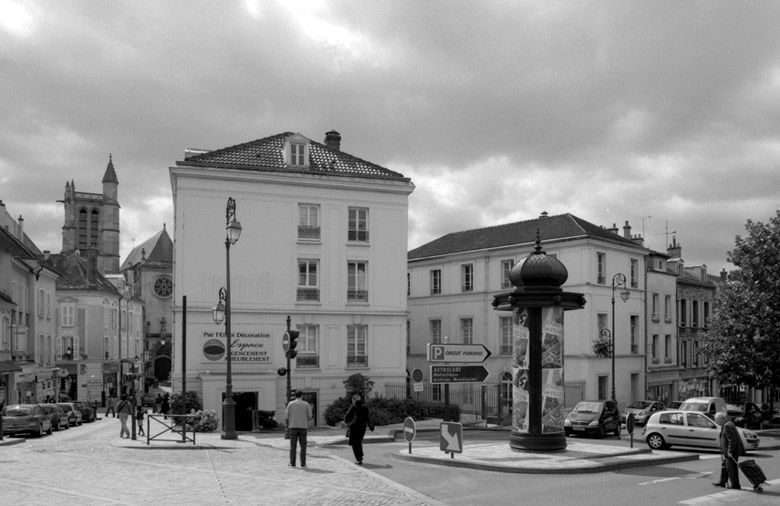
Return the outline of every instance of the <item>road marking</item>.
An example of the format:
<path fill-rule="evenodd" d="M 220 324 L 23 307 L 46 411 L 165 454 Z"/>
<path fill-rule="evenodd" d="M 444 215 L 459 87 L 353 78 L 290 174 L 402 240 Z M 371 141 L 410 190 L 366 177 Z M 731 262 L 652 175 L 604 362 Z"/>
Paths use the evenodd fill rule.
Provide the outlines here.
<path fill-rule="evenodd" d="M 733 490 L 728 490 L 694 498 L 684 501 L 677 502 L 678 505 L 684 505 L 713 504 L 713 500 L 722 499 L 726 502 L 734 503 L 735 496 L 739 496 L 741 498 L 746 498 L 743 494 L 744 491 L 753 489 L 749 484 L 747 486 L 743 485 L 741 491 Z M 776 479 L 767 482 L 765 485 L 780 485 L 780 479 Z"/>
<path fill-rule="evenodd" d="M 699 479 L 708 476 L 712 474 L 712 472 L 700 472 L 696 473 L 692 473 L 680 476 L 664 478 L 643 482 L 637 484 L 641 486 L 653 485 L 666 482 L 673 481 L 681 479 L 690 479 L 688 480 Z"/>

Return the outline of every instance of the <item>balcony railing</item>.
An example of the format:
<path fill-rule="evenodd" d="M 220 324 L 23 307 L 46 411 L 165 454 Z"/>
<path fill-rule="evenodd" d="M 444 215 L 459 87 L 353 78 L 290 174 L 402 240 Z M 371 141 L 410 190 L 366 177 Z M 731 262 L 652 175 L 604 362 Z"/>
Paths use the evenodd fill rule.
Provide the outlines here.
<path fill-rule="evenodd" d="M 367 355 L 347 355 L 347 368 L 367 368 L 368 364 Z"/>
<path fill-rule="evenodd" d="M 298 225 L 298 239 L 319 240 L 320 238 L 320 226 L 314 226 Z"/>
<path fill-rule="evenodd" d="M 319 368 L 319 355 L 315 354 L 301 354 L 303 353 L 297 355 L 296 362 L 296 368 Z"/>
<path fill-rule="evenodd" d="M 319 301 L 319 288 L 297 288 L 297 301 Z"/>
<path fill-rule="evenodd" d="M 368 290 L 348 290 L 347 295 L 347 300 L 353 302 L 368 302 Z"/>

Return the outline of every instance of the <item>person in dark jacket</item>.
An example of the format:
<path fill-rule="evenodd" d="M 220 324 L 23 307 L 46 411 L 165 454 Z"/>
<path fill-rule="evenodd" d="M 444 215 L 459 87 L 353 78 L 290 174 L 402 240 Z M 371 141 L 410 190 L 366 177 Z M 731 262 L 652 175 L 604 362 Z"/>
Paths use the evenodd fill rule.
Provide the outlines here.
<path fill-rule="evenodd" d="M 732 421 L 728 420 L 724 413 L 719 412 L 715 416 L 715 423 L 721 426 L 720 438 L 721 458 L 721 472 L 719 482 L 714 483 L 715 486 L 726 487 L 728 481 L 731 489 L 740 489 L 738 462 L 738 457 L 744 454 L 744 448 L 738 431 L 736 426 Z"/>
<path fill-rule="evenodd" d="M 364 454 L 362 446 L 362 442 L 367 428 L 373 431 L 374 427 L 370 420 L 369 411 L 359 395 L 353 395 L 352 404 L 346 415 L 345 420 L 349 428 L 349 445 L 352 446 L 354 457 L 355 455 L 357 465 L 362 465 Z"/>
<path fill-rule="evenodd" d="M 170 397 L 168 393 L 166 393 L 163 397 L 161 404 L 161 408 L 160 410 L 163 415 L 166 420 L 167 416 L 170 410 Z"/>

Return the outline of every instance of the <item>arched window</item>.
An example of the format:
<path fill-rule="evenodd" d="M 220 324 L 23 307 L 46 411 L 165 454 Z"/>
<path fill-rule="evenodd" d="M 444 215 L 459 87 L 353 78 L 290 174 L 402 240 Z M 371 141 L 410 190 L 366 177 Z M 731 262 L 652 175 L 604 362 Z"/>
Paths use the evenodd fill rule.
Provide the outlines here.
<path fill-rule="evenodd" d="M 78 223 L 77 227 L 78 239 L 78 249 L 84 251 L 88 250 L 88 213 L 86 209 L 82 208 L 79 212 Z"/>
<path fill-rule="evenodd" d="M 94 208 L 91 213 L 89 232 L 90 241 L 89 246 L 94 248 L 99 249 L 99 212 Z"/>

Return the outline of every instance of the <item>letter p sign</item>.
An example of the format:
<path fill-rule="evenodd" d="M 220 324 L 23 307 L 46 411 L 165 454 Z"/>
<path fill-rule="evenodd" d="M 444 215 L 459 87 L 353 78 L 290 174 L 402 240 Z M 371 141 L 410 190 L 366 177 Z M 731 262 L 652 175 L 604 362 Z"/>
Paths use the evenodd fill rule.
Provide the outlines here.
<path fill-rule="evenodd" d="M 430 361 L 444 361 L 445 350 L 443 345 L 430 345 Z"/>

